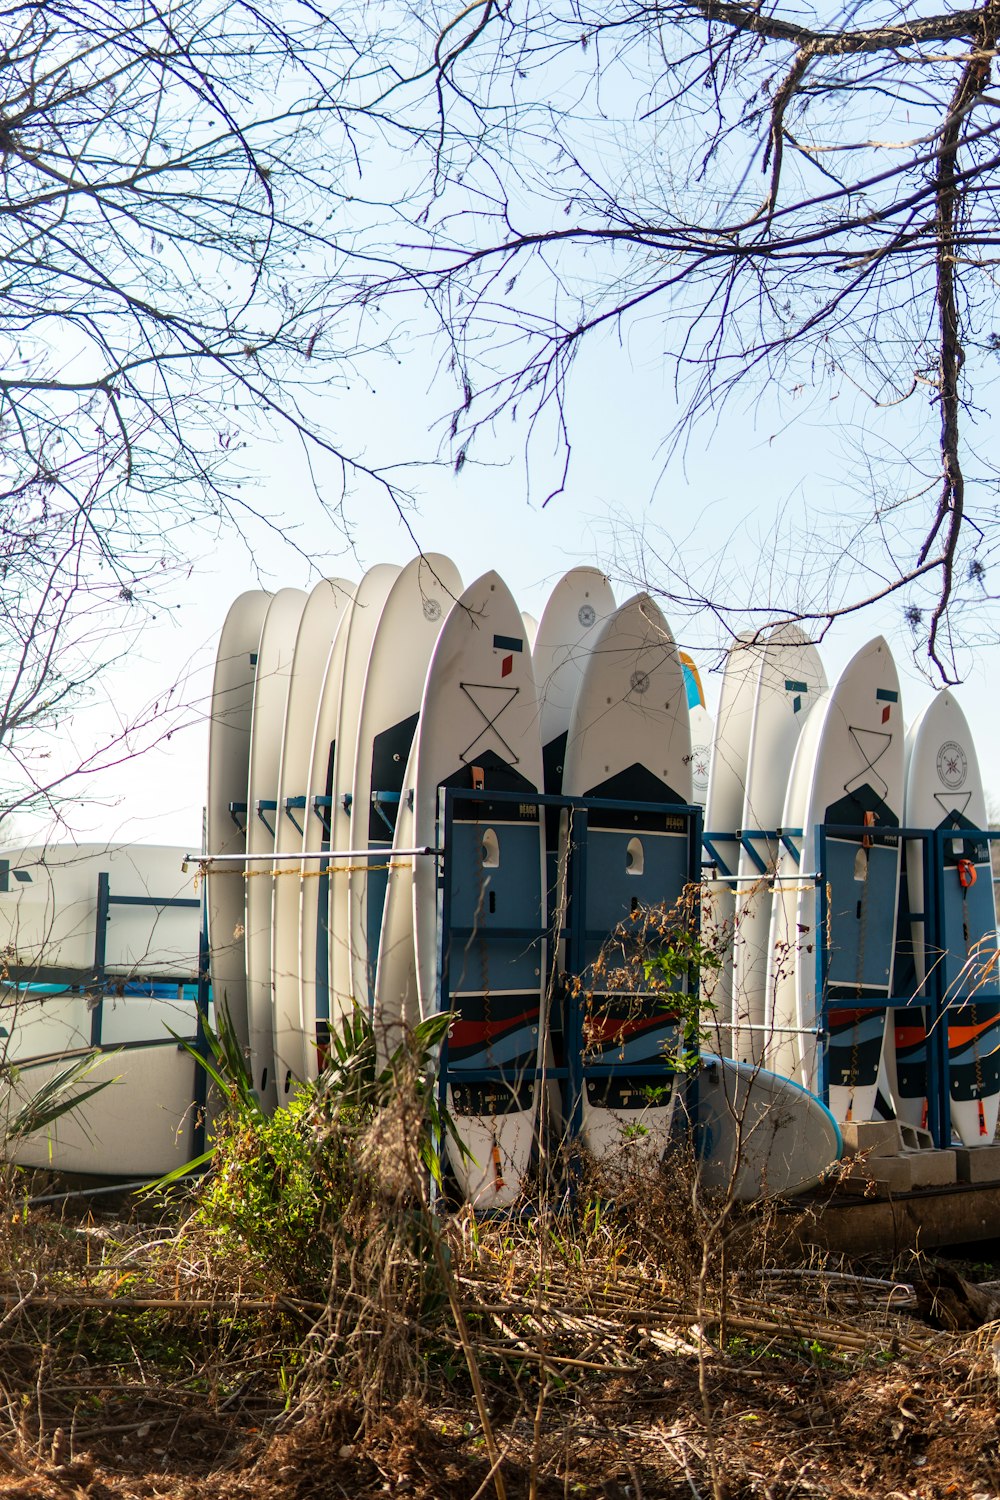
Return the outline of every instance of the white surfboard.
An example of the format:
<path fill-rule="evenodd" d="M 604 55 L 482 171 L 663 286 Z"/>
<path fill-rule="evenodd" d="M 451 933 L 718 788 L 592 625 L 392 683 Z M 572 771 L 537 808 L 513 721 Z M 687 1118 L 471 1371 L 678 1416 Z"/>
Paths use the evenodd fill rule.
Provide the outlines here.
<path fill-rule="evenodd" d="M 322 579 L 312 590 L 301 615 L 293 655 L 284 720 L 274 827 L 276 856 L 287 856 L 275 861 L 271 936 L 272 1020 L 278 1102 L 286 1102 L 297 1080 L 304 1076 L 305 1062 L 299 998 L 299 920 L 301 897 L 301 860 L 286 857 L 303 853 L 306 796 L 313 733 L 323 681 L 323 669 L 354 586 L 342 578 Z"/>
<path fill-rule="evenodd" d="M 692 1083 L 696 1091 L 695 1118 L 698 1128 L 699 1178 L 703 1188 L 732 1196 L 734 1201 L 745 1202 L 794 1196 L 815 1187 L 842 1156 L 843 1143 L 834 1115 L 815 1097 L 794 1082 L 754 1066 L 703 1053 L 701 1067 Z"/>
<path fill-rule="evenodd" d="M 388 595 L 401 571 L 396 565 L 380 564 L 368 571 L 356 596 L 355 607 L 349 619 L 334 760 L 334 786 L 331 813 L 331 851 L 351 851 L 352 801 L 361 708 L 371 651 Z M 329 883 L 329 1025 L 337 1029 L 352 1010 L 354 997 L 349 904 L 349 885 L 355 860 L 348 858 L 333 858 Z"/>
<path fill-rule="evenodd" d="M 715 724 L 706 707 L 703 684 L 698 667 L 690 655 L 682 650 L 679 654 L 683 670 L 688 704 L 691 735 L 692 797 L 693 804 L 706 807 Z"/>
<path fill-rule="evenodd" d="M 431 552 L 413 560 L 395 579 L 387 597 L 371 648 L 357 731 L 349 836 L 351 849 L 391 850 L 406 767 L 417 725 L 428 663 L 444 619 L 463 590 L 460 576 L 451 559 Z M 381 861 L 371 861 L 366 871 L 357 860 L 348 878 L 352 993 L 359 1003 L 370 1009 L 374 1000 L 374 980 L 388 872 Z"/>
<path fill-rule="evenodd" d="M 615 608 L 614 594 L 604 574 L 595 568 L 581 566 L 571 570 L 556 585 L 544 609 L 532 649 L 532 659 L 540 710 L 540 736 L 543 749 L 546 793 L 557 794 L 561 789 L 566 737 L 573 707 L 590 650 Z"/>
<path fill-rule="evenodd" d="M 260 590 L 243 593 L 233 602 L 223 626 L 216 659 L 209 723 L 209 763 L 206 824 L 208 853 L 240 856 L 246 852 L 246 798 L 248 779 L 251 718 L 258 645 L 270 595 Z M 244 869 L 236 860 L 210 867 L 207 877 L 208 930 L 213 994 L 224 1004 L 242 1047 L 249 1048 L 249 1025 L 247 1013 L 244 929 L 245 915 Z M 232 804 L 245 804 L 235 817 L 230 809 Z"/>
<path fill-rule="evenodd" d="M 420 733 L 419 718 L 402 781 L 387 876 L 374 982 L 373 1015 L 378 1067 L 384 1068 L 421 1018 L 417 990 L 413 895 L 415 857 L 409 852 L 415 847 L 414 806 L 416 743 Z"/>
<path fill-rule="evenodd" d="M 776 628 L 764 643 L 756 681 L 741 826 L 744 831 L 737 868 L 736 926 L 738 935 L 733 954 L 733 1055 L 742 1062 L 759 1063 L 764 1055 L 767 976 L 771 957 L 769 944 L 774 872 L 778 865 L 780 846 L 777 837 L 760 838 L 761 833 L 775 834 L 780 826 L 795 749 L 803 726 L 828 684 L 818 651 L 798 625 L 788 624 Z"/>
<path fill-rule="evenodd" d="M 200 1114 L 195 1100 L 197 1062 L 170 1037 L 166 1037 L 158 1044 L 97 1053 L 95 1064 L 78 1086 L 81 1091 L 105 1080 L 109 1085 L 78 1108 L 10 1147 L 9 1159 L 27 1168 L 121 1178 L 157 1177 L 184 1165 L 195 1155 L 195 1127 Z M 7 1119 L 68 1065 L 73 1054 L 19 1060 L 17 1074 L 0 1098 L 0 1110 Z M 89 1050 L 84 1047 L 78 1055 L 86 1056 Z"/>
<path fill-rule="evenodd" d="M 931 956 L 948 1005 L 947 1017 L 952 1126 L 966 1146 L 993 1144 L 1000 1107 L 1000 1017 L 996 1003 L 960 1004 L 958 998 L 997 990 L 996 919 L 989 841 L 976 839 L 973 831 L 987 828 L 987 809 L 977 754 L 965 715 L 951 690 L 939 691 L 914 722 L 907 736 L 906 827 L 943 828 L 955 833 L 944 842 L 942 953 Z M 889 1080 L 898 1117 L 912 1124 L 926 1125 L 926 1040 L 923 1010 L 894 1011 L 894 1049 L 887 1049 Z M 905 849 L 909 909 L 924 912 L 923 844 L 911 840 Z M 915 919 L 911 924 L 915 982 L 921 988 L 928 972 L 924 922 Z"/>
<path fill-rule="evenodd" d="M 326 861 L 302 860 L 298 934 L 299 1024 L 303 1057 L 303 1079 L 316 1080 L 325 1053 L 329 1007 L 329 967 L 328 944 L 329 876 Z M 330 848 L 330 838 L 333 765 L 349 620 L 354 607 L 353 595 L 345 604 L 322 673 L 322 683 L 310 743 L 302 853 L 317 853 Z"/>
<path fill-rule="evenodd" d="M 589 655 L 573 710 L 566 745 L 563 790 L 567 795 L 664 804 L 664 812 L 620 814 L 591 811 L 588 816 L 586 911 L 573 914 L 589 933 L 613 934 L 618 926 L 661 904 L 670 909 L 689 881 L 689 821 L 669 808 L 691 804 L 690 730 L 683 672 L 672 633 L 653 599 L 642 593 L 618 608 L 605 624 Z M 606 939 L 594 939 L 585 945 L 584 990 L 592 989 L 584 1016 L 588 1063 L 616 1068 L 614 1075 L 586 1078 L 582 1104 L 582 1139 L 595 1154 L 604 1156 L 625 1146 L 661 1155 L 666 1143 L 674 1101 L 673 1080 L 665 1065 L 664 1049 L 676 1041 L 676 1026 L 663 998 L 636 988 L 612 990 L 591 972 Z M 650 1080 L 641 1070 L 662 1067 L 664 1072 Z"/>
<path fill-rule="evenodd" d="M 259 645 L 254 688 L 247 795 L 246 850 L 248 856 L 274 855 L 279 768 L 285 712 L 297 631 L 307 596 L 301 589 L 282 589 L 273 597 L 267 611 Z M 250 1063 L 255 1086 L 264 1109 L 270 1112 L 277 1104 L 272 1021 L 271 945 L 273 877 L 271 864 L 258 857 L 249 858 L 245 878 L 245 939 Z"/>
<path fill-rule="evenodd" d="M 337 782 L 337 751 L 346 659 L 352 635 L 356 646 L 368 626 L 360 625 L 353 631 L 354 614 L 361 612 L 366 620 L 380 611 L 396 570 L 379 565 L 364 575 L 353 597 L 347 602 L 323 671 L 323 682 L 311 738 L 303 852 L 312 853 L 332 849 L 333 806 Z M 316 859 L 303 861 L 299 937 L 299 975 L 300 1023 L 303 1040 L 305 1078 L 315 1080 L 324 1062 L 330 1016 L 330 866 Z M 348 743 L 343 754 L 353 765 L 353 744 Z"/>
<path fill-rule="evenodd" d="M 701 986 L 704 1025 L 718 1053 L 732 1055 L 734 950 L 740 939 L 735 929 L 736 887 L 740 849 L 738 835 L 742 822 L 754 704 L 763 648 L 753 633 L 736 637 L 726 658 L 713 739 L 704 824 L 710 842 L 705 846 L 711 862 L 702 891 L 702 930 L 705 941 L 721 961 L 719 969 L 704 971 Z"/>
<path fill-rule="evenodd" d="M 184 847 L 159 846 L 48 845 L 4 851 L 0 861 L 0 941 L 9 948 L 7 977 L 20 979 L 0 988 L 0 1059 L 18 1070 L 0 1091 L 0 1111 L 14 1112 L 41 1084 L 66 1066 L 69 1053 L 127 1046 L 130 1069 L 134 1060 L 136 1086 L 109 1105 L 93 1100 L 74 1123 L 61 1122 L 24 1141 L 10 1156 L 22 1165 L 151 1177 L 187 1161 L 197 1087 L 196 1064 L 169 1033 L 192 1039 L 197 1035 L 197 990 L 201 921 L 195 870 L 183 871 Z M 83 1149 L 82 1142 L 97 1117 L 114 1120 L 116 1129 L 101 1132 L 100 1150 Z M 98 931 L 104 929 L 106 980 L 93 981 Z M 107 874 L 110 901 L 103 921 L 98 903 L 98 874 Z M 153 906 L 118 905 L 115 897 L 153 899 Z M 104 1060 L 81 1087 L 109 1074 Z M 159 904 L 178 900 L 192 903 L 181 907 Z M 75 984 L 53 982 L 61 975 Z"/>
<path fill-rule="evenodd" d="M 898 677 L 887 642 L 880 636 L 861 649 L 811 714 L 799 739 L 782 824 L 803 829 L 798 867 L 784 849 L 779 868 L 780 880 L 772 911 L 768 1015 L 775 1028 L 770 1067 L 814 1089 L 819 1078 L 819 1056 L 814 1032 L 817 1016 L 817 900 L 815 878 L 819 856 L 816 825 L 868 825 L 872 833 L 844 835 L 828 832 L 824 880 L 830 897 L 826 933 L 830 955 L 826 986 L 829 999 L 857 999 L 856 1007 L 828 1011 L 827 1061 L 830 1107 L 838 1120 L 867 1120 L 873 1116 L 886 1027 L 886 1012 L 877 1004 L 891 993 L 900 864 L 898 829 L 903 803 L 903 730 Z"/>
<path fill-rule="evenodd" d="M 508 1078 L 453 1084 L 448 1106 L 473 1160 L 465 1160 L 449 1142 L 449 1160 L 465 1198 L 480 1207 L 505 1206 L 518 1198 L 533 1154 L 540 1088 L 532 1076 L 541 1056 L 541 1001 L 546 978 L 545 943 L 509 936 L 511 927 L 538 932 L 544 925 L 544 839 L 539 809 L 526 804 L 491 803 L 490 792 L 542 790 L 543 774 L 535 681 L 523 623 L 510 591 L 492 571 L 468 587 L 445 621 L 429 665 L 414 756 L 414 845 L 438 847 L 438 789 L 444 785 L 483 789 L 483 799 L 461 805 L 452 830 L 451 860 L 456 892 L 445 956 L 451 1004 L 459 1012 L 446 1049 L 451 1070 L 505 1068 Z M 438 900 L 435 861 L 418 858 L 412 880 L 417 993 L 422 1016 L 440 1009 Z"/>
<path fill-rule="evenodd" d="M 105 972 L 125 979 L 140 976 L 197 979 L 201 917 L 194 872 L 181 869 L 187 850 L 180 846 L 107 844 L 33 844 L 0 852 L 0 943 L 7 974 L 21 981 L 55 979 L 58 971 L 67 971 L 85 985 L 94 974 L 97 949 L 99 876 L 106 873 L 112 903 L 103 931 Z M 114 897 L 194 901 L 191 907 L 116 905 Z"/>
<path fill-rule="evenodd" d="M 105 1048 L 166 1042 L 171 1034 L 193 1041 L 198 1034 L 197 983 L 140 977 L 81 988 L 47 984 L 7 985 L 0 989 L 0 1059 L 18 1064 L 28 1059 L 99 1047 Z"/>
<path fill-rule="evenodd" d="M 526 611 L 522 611 L 521 616 L 529 651 L 533 649 L 534 642 L 537 635 L 538 627 L 538 621 L 533 615 Z"/>
<path fill-rule="evenodd" d="M 692 802 L 705 808 L 707 802 L 711 762 L 711 750 L 715 732 L 715 721 L 703 705 L 689 706 L 691 744 Z"/>

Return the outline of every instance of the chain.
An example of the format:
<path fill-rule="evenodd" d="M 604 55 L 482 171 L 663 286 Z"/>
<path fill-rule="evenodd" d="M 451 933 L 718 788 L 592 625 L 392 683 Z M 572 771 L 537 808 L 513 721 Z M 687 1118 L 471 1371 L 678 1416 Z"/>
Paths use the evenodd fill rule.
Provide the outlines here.
<path fill-rule="evenodd" d="M 235 863 L 222 869 L 215 869 L 211 860 L 199 862 L 199 873 L 194 879 L 205 877 L 215 879 L 220 875 L 232 875 L 247 880 L 264 876 L 274 879 L 289 876 L 305 879 L 348 873 L 357 873 L 411 869 L 410 864 L 404 861 L 392 861 L 380 864 L 368 862 L 356 864 L 323 867 L 319 865 L 304 871 L 292 865 L 279 869 L 270 869 L 265 866 L 258 869 L 247 869 Z M 275 855 L 274 858 L 286 858 L 294 860 L 296 856 Z"/>

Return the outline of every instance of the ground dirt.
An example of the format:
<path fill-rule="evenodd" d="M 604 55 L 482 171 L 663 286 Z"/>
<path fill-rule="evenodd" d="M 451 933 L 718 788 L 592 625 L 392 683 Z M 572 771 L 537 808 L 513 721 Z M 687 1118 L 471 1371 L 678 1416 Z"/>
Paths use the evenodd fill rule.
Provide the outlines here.
<path fill-rule="evenodd" d="M 991 1500 L 1000 1494 L 1000 1323 L 960 1333 L 931 1328 L 919 1318 L 904 1267 L 763 1264 L 734 1271 L 721 1318 L 717 1290 L 699 1318 L 676 1267 L 625 1266 L 619 1257 L 568 1270 L 566 1259 L 540 1274 L 537 1230 L 528 1248 L 502 1233 L 455 1245 L 453 1266 L 500 1467 L 495 1476 L 459 1337 L 448 1337 L 449 1311 L 428 1303 L 394 1334 L 393 1361 L 360 1365 L 355 1389 L 333 1356 L 313 1359 L 311 1347 L 348 1347 L 357 1331 L 378 1340 L 379 1318 L 347 1298 L 320 1304 L 263 1292 L 251 1276 L 222 1283 L 177 1222 L 64 1210 L 9 1215 L 3 1244 L 0 1385 L 0 1496 L 92 1499 L 217 1496 L 222 1500 L 317 1500 L 405 1495 L 418 1500 L 473 1500 L 480 1496 L 629 1500 L 856 1497 L 866 1500 Z M 985 1282 L 999 1273 L 986 1263 L 961 1267 L 969 1278 Z M 401 1362 L 399 1339 L 421 1345 L 416 1363 Z"/>

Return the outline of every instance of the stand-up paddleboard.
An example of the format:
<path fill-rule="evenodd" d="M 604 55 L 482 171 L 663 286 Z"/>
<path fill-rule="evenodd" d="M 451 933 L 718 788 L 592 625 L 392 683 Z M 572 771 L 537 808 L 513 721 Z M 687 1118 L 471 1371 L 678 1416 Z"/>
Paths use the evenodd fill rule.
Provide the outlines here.
<path fill-rule="evenodd" d="M 114 898 L 186 899 L 197 900 L 194 873 L 182 871 L 185 847 L 134 844 L 117 846 L 90 844 L 29 845 L 0 852 L 0 951 L 4 956 L 5 975 L 22 982 L 59 979 L 86 985 L 96 973 L 98 936 L 104 941 L 103 972 L 124 978 L 159 975 L 196 980 L 201 922 L 200 904 L 190 907 L 118 905 Z M 103 932 L 99 931 L 99 877 L 106 873 L 111 901 Z"/>
<path fill-rule="evenodd" d="M 538 694 L 546 792 L 557 795 L 561 789 L 566 739 L 573 707 L 590 650 L 615 608 L 615 598 L 606 577 L 596 568 L 578 567 L 566 574 L 555 587 L 543 611 L 532 651 L 532 659 Z"/>
<path fill-rule="evenodd" d="M 501 791 L 536 793 L 542 789 L 543 774 L 535 680 L 522 620 L 510 592 L 493 571 L 467 588 L 444 623 L 429 666 L 414 753 L 414 845 L 438 847 L 439 788 L 449 786 L 482 790 L 482 798 L 459 804 L 453 826 L 450 856 L 453 883 L 451 921 L 442 956 L 452 1006 L 458 1013 L 446 1049 L 453 1080 L 447 1103 L 472 1161 L 448 1144 L 450 1164 L 465 1198 L 482 1208 L 510 1204 L 520 1195 L 534 1147 L 540 1090 L 533 1076 L 541 1056 L 541 1002 L 546 979 L 545 943 L 537 935 L 544 926 L 544 840 L 539 808 L 527 803 L 492 803 L 490 793 Z M 413 871 L 413 916 L 418 1000 L 423 1017 L 439 1009 L 439 936 L 436 862 L 421 858 Z M 453 1075 L 463 1069 L 506 1068 L 508 1078 L 455 1084 Z M 510 935 L 512 928 L 531 931 L 534 941 Z"/>
<path fill-rule="evenodd" d="M 194 871 L 182 871 L 185 848 L 134 845 L 119 847 L 51 845 L 5 851 L 0 864 L 0 945 L 7 947 L 8 982 L 0 991 L 0 1059 L 18 1069 L 0 1090 L 0 1113 L 8 1116 L 69 1063 L 69 1054 L 125 1045 L 135 1085 L 109 1105 L 90 1100 L 80 1115 L 25 1140 L 10 1156 L 22 1165 L 123 1175 L 156 1175 L 191 1158 L 189 1145 L 196 1093 L 196 1064 L 169 1033 L 193 1039 L 197 1032 L 197 990 L 201 921 Z M 124 1070 L 102 1059 L 80 1088 Z M 98 904 L 99 879 L 107 874 L 108 906 Z M 88 1131 L 101 1120 L 99 1141 L 86 1144 Z M 105 949 L 101 976 L 96 975 L 99 937 Z M 162 905 L 179 899 L 193 903 L 188 907 Z M 154 902 L 149 906 L 131 904 L 140 899 Z"/>
<path fill-rule="evenodd" d="M 379 613 L 397 568 L 379 565 L 364 575 L 353 598 L 347 602 L 325 665 L 321 692 L 310 746 L 310 766 L 306 795 L 303 852 L 313 853 L 331 849 L 334 793 L 337 775 L 338 728 L 340 721 L 345 669 L 355 613 L 362 611 L 366 620 Z M 330 940 L 329 927 L 331 875 L 323 861 L 303 860 L 299 939 L 300 1026 L 303 1038 L 305 1078 L 315 1080 L 324 1062 L 329 1026 Z M 347 745 L 346 754 L 353 766 L 353 744 Z M 354 637 L 356 645 L 364 629 L 361 625 Z"/>
<path fill-rule="evenodd" d="M 285 713 L 274 824 L 276 856 L 297 856 L 275 860 L 271 939 L 272 1019 L 278 1101 L 286 1102 L 295 1082 L 304 1076 L 305 1064 L 299 997 L 299 921 L 301 898 L 301 856 L 306 818 L 306 798 L 313 730 L 323 683 L 323 668 L 355 585 L 342 578 L 324 579 L 313 589 L 302 612 L 296 638 Z"/>
<path fill-rule="evenodd" d="M 601 1157 L 629 1143 L 658 1155 L 665 1148 L 674 1101 L 673 1076 L 666 1066 L 665 1050 L 676 1040 L 676 1018 L 669 1013 L 665 994 L 651 994 L 637 975 L 636 988 L 613 989 L 592 968 L 607 939 L 634 916 L 642 923 L 649 908 L 671 908 L 688 883 L 691 857 L 688 820 L 669 809 L 691 804 L 690 732 L 683 672 L 674 639 L 657 605 L 644 593 L 622 605 L 606 623 L 589 656 L 574 707 L 567 738 L 562 791 L 571 796 L 664 804 L 664 813 L 620 813 L 591 810 L 588 816 L 585 910 L 572 915 L 587 933 L 581 982 L 590 993 L 584 1022 L 588 1063 L 616 1068 L 614 1075 L 585 1078 L 582 1105 L 582 1134 L 586 1145 Z M 663 1076 L 652 1078 L 629 1070 L 663 1066 Z M 563 819 L 566 836 L 573 838 L 571 819 Z"/>
<path fill-rule="evenodd" d="M 299 1027 L 303 1052 L 303 1077 L 314 1081 L 321 1067 L 327 1041 L 327 1019 L 329 1012 L 329 968 L 328 945 L 329 874 L 325 861 L 302 860 L 298 938 L 299 946 Z M 322 672 L 322 683 L 311 737 L 303 828 L 303 853 L 315 853 L 330 849 L 331 806 L 336 738 L 349 620 L 354 608 L 353 596 L 346 602 Z"/>
<path fill-rule="evenodd" d="M 333 767 L 334 773 L 331 814 L 331 851 L 351 851 L 352 793 L 355 772 L 360 716 L 371 651 L 387 598 L 401 571 L 396 565 L 381 564 L 368 571 L 349 621 Z M 339 1029 L 343 1018 L 351 1013 L 354 999 L 349 904 L 349 885 L 354 859 L 332 858 L 328 897 L 329 965 L 329 1025 Z"/>
<path fill-rule="evenodd" d="M 429 659 L 443 622 L 462 589 L 460 574 L 449 558 L 432 552 L 413 560 L 398 576 L 388 594 L 371 648 L 358 725 L 350 820 L 350 848 L 391 850 L 406 768 L 417 724 Z M 359 1003 L 370 1008 L 374 999 L 374 980 L 388 872 L 382 861 L 372 861 L 367 869 L 355 866 L 348 877 L 352 993 Z"/>
<path fill-rule="evenodd" d="M 414 849 L 414 792 L 417 740 L 420 734 L 419 718 L 402 781 L 386 884 L 374 982 L 373 1019 L 379 1068 L 384 1067 L 421 1018 L 417 990 L 413 896 L 415 857 L 404 852 Z"/>
<path fill-rule="evenodd" d="M 298 589 L 282 589 L 270 600 L 261 635 L 254 688 L 247 795 L 246 850 L 248 856 L 274 855 L 279 766 L 286 706 L 297 630 L 308 595 Z M 272 867 L 263 858 L 248 858 L 245 880 L 245 937 L 250 1062 L 254 1084 L 265 1110 L 272 1111 L 277 1103 L 274 1057 L 271 992 Z"/>
<path fill-rule="evenodd" d="M 66 1115 L 10 1146 L 7 1158 L 27 1168 L 123 1178 L 157 1177 L 187 1163 L 196 1154 L 194 1134 L 200 1111 L 194 1102 L 198 1063 L 170 1036 L 157 1043 L 95 1053 L 95 1063 L 73 1092 L 82 1092 L 104 1081 L 109 1085 Z M 75 1054 L 19 1060 L 16 1074 L 0 1100 L 0 1125 L 67 1068 Z M 85 1058 L 89 1049 L 85 1047 L 77 1055 Z"/>
<path fill-rule="evenodd" d="M 842 1155 L 843 1145 L 839 1128 L 833 1114 L 813 1095 L 791 1080 L 748 1064 L 703 1053 L 702 1066 L 693 1082 L 698 1094 L 695 1117 L 698 1129 L 699 1179 L 703 1188 L 732 1196 L 734 1201 L 743 1202 L 794 1196 L 815 1187 Z"/>
<path fill-rule="evenodd" d="M 209 725 L 209 762 L 206 833 L 209 854 L 243 855 L 246 851 L 246 806 L 235 817 L 230 806 L 245 804 L 248 781 L 251 718 L 258 646 L 270 595 L 259 590 L 240 594 L 229 610 L 222 630 L 216 659 Z M 238 861 L 209 866 L 207 896 L 211 978 L 214 996 L 225 1006 L 236 1035 L 244 1049 L 249 1047 L 249 1024 L 247 1015 L 244 928 L 245 915 L 244 872 Z"/>
<path fill-rule="evenodd" d="M 735 928 L 736 890 L 734 879 L 738 871 L 740 846 L 737 836 L 742 823 L 754 705 L 763 649 L 753 633 L 736 637 L 727 655 L 713 740 L 704 826 L 710 842 L 706 847 L 713 865 L 709 868 L 702 892 L 702 931 L 706 943 L 722 962 L 720 968 L 704 972 L 701 985 L 704 1026 L 721 1056 L 733 1053 L 734 993 L 733 989 L 734 951 L 740 940 Z"/>
<path fill-rule="evenodd" d="M 774 874 L 778 866 L 780 846 L 776 833 L 781 821 L 794 752 L 803 726 L 828 684 L 818 651 L 799 627 L 788 623 L 775 629 L 764 644 L 756 684 L 741 826 L 744 831 L 737 869 L 736 927 L 738 932 L 733 969 L 733 1057 L 748 1063 L 759 1063 L 764 1056 L 767 977 L 771 956 L 769 943 Z"/>
<path fill-rule="evenodd" d="M 0 1060 L 8 1064 L 96 1047 L 107 1048 L 165 1042 L 172 1031 L 180 1038 L 194 1041 L 198 1030 L 197 983 L 138 978 L 85 987 L 32 984 L 0 988 Z"/>
<path fill-rule="evenodd" d="M 942 933 L 941 953 L 927 953 L 924 921 L 910 921 L 916 982 L 921 988 L 931 965 L 936 966 L 946 1002 L 952 1125 L 966 1147 L 994 1142 L 1000 1099 L 1000 1019 L 996 1004 L 958 1004 L 959 998 L 997 989 L 996 919 L 989 841 L 975 839 L 974 832 L 988 826 L 985 797 L 976 750 L 964 713 L 951 691 L 943 690 L 935 696 L 913 724 L 907 736 L 906 827 L 946 829 L 955 835 L 944 842 Z M 894 1078 L 890 1062 L 890 1082 L 899 1119 L 926 1125 L 926 1041 L 923 1011 L 895 1011 Z M 923 845 L 911 840 L 905 849 L 909 909 L 916 914 L 925 910 Z"/>
<path fill-rule="evenodd" d="M 715 722 L 703 705 L 689 706 L 691 742 L 692 800 L 694 804 L 705 807 L 707 802 L 711 762 L 711 750 L 715 732 Z"/>
<path fill-rule="evenodd" d="M 699 670 L 693 658 L 687 652 L 680 650 L 679 657 L 684 673 L 685 687 L 689 709 L 699 706 L 704 708 L 706 704 L 703 684 Z"/>
<path fill-rule="evenodd" d="M 828 1000 L 857 1000 L 857 1007 L 828 1010 L 827 1064 L 831 1110 L 839 1120 L 867 1120 L 873 1115 L 886 1026 L 886 1011 L 878 1004 L 891 994 L 900 862 L 898 833 L 903 802 L 903 730 L 898 676 L 887 642 L 880 636 L 856 653 L 833 688 L 814 709 L 799 740 L 783 816 L 784 827 L 802 827 L 801 862 L 795 869 L 786 849 L 778 873 L 785 875 L 774 898 L 771 930 L 772 972 L 769 977 L 768 1012 L 776 1029 L 772 1068 L 814 1088 L 819 1078 L 819 1059 L 813 1033 L 817 1017 L 817 825 L 828 824 L 824 878 L 828 894 Z M 838 836 L 836 825 L 865 825 L 871 832 Z"/>
<path fill-rule="evenodd" d="M 687 652 L 680 651 L 679 655 L 683 671 L 688 704 L 691 739 L 692 797 L 694 804 L 704 807 L 707 800 L 712 748 L 715 729 L 714 721 L 706 709 L 703 684 L 696 664 Z"/>

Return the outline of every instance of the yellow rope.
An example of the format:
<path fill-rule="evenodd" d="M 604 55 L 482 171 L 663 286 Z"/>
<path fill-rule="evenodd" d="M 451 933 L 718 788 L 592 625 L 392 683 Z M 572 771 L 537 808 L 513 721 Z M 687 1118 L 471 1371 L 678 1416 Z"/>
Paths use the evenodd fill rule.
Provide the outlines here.
<path fill-rule="evenodd" d="M 266 866 L 259 869 L 246 869 L 235 863 L 221 869 L 213 867 L 211 861 L 199 862 L 199 875 L 214 878 L 220 874 L 233 875 L 246 879 L 267 876 L 271 878 L 293 875 L 301 879 L 349 873 L 386 871 L 411 868 L 408 862 L 393 861 L 380 864 L 365 862 L 360 864 L 320 867 L 303 870 L 294 865 L 276 870 Z M 285 856 L 292 860 L 296 856 Z"/>

